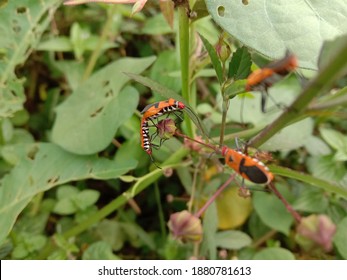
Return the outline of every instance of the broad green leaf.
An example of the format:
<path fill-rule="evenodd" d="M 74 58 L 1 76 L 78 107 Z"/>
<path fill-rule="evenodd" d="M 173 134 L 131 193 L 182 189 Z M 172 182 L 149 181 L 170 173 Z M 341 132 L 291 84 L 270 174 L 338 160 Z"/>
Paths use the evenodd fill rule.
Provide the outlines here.
<path fill-rule="evenodd" d="M 110 143 L 118 129 L 126 120 L 130 118 L 137 106 L 139 97 L 137 91 L 131 87 L 127 87 L 122 90 L 123 86 L 129 81 L 129 77 L 124 72 L 132 71 L 136 73 L 140 73 L 152 64 L 155 58 L 154 57 L 142 58 L 144 59 L 128 58 L 120 59 L 104 68 L 93 75 L 73 92 L 61 105 L 57 107 L 57 117 L 52 132 L 52 141 L 68 151 L 78 154 L 91 154 L 96 153 L 106 148 Z"/>
<path fill-rule="evenodd" d="M 334 237 L 334 243 L 337 249 L 341 255 L 344 259 L 347 259 L 347 217 L 345 217 L 337 226 L 337 230 Z"/>
<path fill-rule="evenodd" d="M 57 188 L 56 196 L 58 200 L 59 200 L 71 197 L 76 195 L 80 192 L 78 188 L 74 186 L 70 185 L 62 185 Z"/>
<path fill-rule="evenodd" d="M 40 51 L 47 51 L 64 52 L 68 52 L 73 50 L 73 47 L 71 42 L 69 38 L 65 36 L 59 36 L 61 37 L 56 37 L 42 42 L 38 45 L 37 50 Z"/>
<path fill-rule="evenodd" d="M 15 70 L 16 66 L 24 63 L 38 43 L 42 34 L 50 23 L 55 11 L 61 3 L 61 0 L 44 0 L 40 1 L 32 0 L 25 0 L 21 1 L 7 1 L 0 9 L 0 100 L 0 118 L 10 116 L 15 112 L 22 109 L 22 105 L 25 100 L 23 85 L 23 81 L 18 80 L 15 74 Z"/>
<path fill-rule="evenodd" d="M 310 138 L 313 132 L 314 122 L 312 118 L 307 118 L 303 120 L 286 127 L 279 132 L 258 148 L 269 151 L 288 151 L 295 150 L 301 147 L 305 144 L 306 140 Z M 300 131 L 300 133 L 297 132 Z"/>
<path fill-rule="evenodd" d="M 259 216 L 263 222 L 265 224 L 271 228 L 283 233 L 287 235 L 289 234 L 289 230 L 293 221 L 293 217 L 289 214 L 284 205 L 274 194 L 270 193 L 270 194 L 258 192 L 255 192 L 253 196 L 253 204 L 256 211 Z"/>
<path fill-rule="evenodd" d="M 289 250 L 282 248 L 267 248 L 263 249 L 254 255 L 253 259 L 256 260 L 295 260 L 295 256 Z"/>
<path fill-rule="evenodd" d="M 241 1 L 219 0 L 206 0 L 206 5 L 212 17 L 222 28 L 247 46 L 273 59 L 277 59 L 283 56 L 286 50 L 289 49 L 299 57 L 299 65 L 304 68 L 317 69 L 317 61 L 320 50 L 324 40 L 329 40 L 346 33 L 347 19 L 347 1 L 332 1 L 328 4 L 324 1 L 279 0 L 275 1 L 261 0 L 249 1 L 248 5 L 244 5 Z"/>
<path fill-rule="evenodd" d="M 337 182 L 342 181 L 347 171 L 344 162 L 339 161 L 339 162 L 334 161 L 333 159 L 333 155 L 327 155 L 325 156 L 321 156 L 309 157 L 307 160 L 307 166 L 310 172 L 310 173 L 319 178 L 329 181 L 333 182 Z"/>
<path fill-rule="evenodd" d="M 98 224 L 98 226 L 95 232 L 103 241 L 108 243 L 111 246 L 112 250 L 116 251 L 120 250 L 123 246 L 125 241 L 126 241 L 126 235 L 125 235 L 120 223 L 116 221 L 105 219 Z"/>
<path fill-rule="evenodd" d="M 218 80 L 220 84 L 223 82 L 223 72 L 221 63 L 218 57 L 217 53 L 215 49 L 207 39 L 205 39 L 200 33 L 200 37 L 210 57 L 211 61 L 212 64 L 216 72 Z"/>
<path fill-rule="evenodd" d="M 299 194 L 298 198 L 294 201 L 292 205 L 295 210 L 308 212 L 313 213 L 319 213 L 323 212 L 327 209 L 329 202 L 327 197 L 324 193 L 323 191 L 313 188 L 308 188 L 307 186 L 303 186 L 305 189 Z"/>
<path fill-rule="evenodd" d="M 89 189 L 86 189 L 77 194 L 76 199 L 75 197 L 74 202 L 78 207 L 79 209 L 83 210 L 97 202 L 100 196 L 100 194 L 98 191 Z"/>
<path fill-rule="evenodd" d="M 17 165 L 5 176 L 1 179 L 0 196 L 0 243 L 3 241 L 11 229 L 19 214 L 35 195 L 58 185 L 64 184 L 68 182 L 90 178 L 99 179 L 105 179 L 116 178 L 125 173 L 130 169 L 135 167 L 136 162 L 130 159 L 124 163 L 116 163 L 113 161 L 95 156 L 83 156 L 72 154 L 63 150 L 54 144 L 50 144 L 36 143 L 38 144 L 18 145 L 10 146 L 6 147 L 8 155 L 12 151 L 14 158 L 18 158 Z"/>
<path fill-rule="evenodd" d="M 145 21 L 140 33 L 142 34 L 155 35 L 160 35 L 169 34 L 174 32 L 173 30 L 167 22 L 163 14 L 160 13 L 156 15 L 151 17 L 150 17 Z"/>
<path fill-rule="evenodd" d="M 233 78 L 236 80 L 242 79 L 246 79 L 248 76 L 250 72 L 252 63 L 250 53 L 249 53 L 247 48 L 245 47 L 241 47 L 236 50 L 236 51 L 232 56 L 232 58 L 229 64 L 229 71 L 228 76 L 229 78 Z"/>
<path fill-rule="evenodd" d="M 316 136 L 312 135 L 305 140 L 304 146 L 310 155 L 314 156 L 318 156 L 327 155 L 331 153 L 331 150 L 327 144 L 320 138 Z"/>
<path fill-rule="evenodd" d="M 120 258 L 114 254 L 113 253 L 110 244 L 104 241 L 97 241 L 89 246 L 86 251 L 84 251 L 82 258 L 84 260 L 120 260 Z"/>
<path fill-rule="evenodd" d="M 150 78 L 164 85 L 168 88 L 176 92 L 180 91 L 182 86 L 180 76 L 174 77 L 170 76 L 170 73 L 180 69 L 179 67 L 179 63 L 176 51 L 164 51 L 159 54 L 157 59 L 151 68 Z"/>
<path fill-rule="evenodd" d="M 323 138 L 330 146 L 336 150 L 337 150 L 337 154 L 335 156 L 335 160 L 340 161 L 346 161 L 347 159 L 347 137 L 340 132 L 337 131 L 332 129 L 322 128 L 321 127 L 320 132 L 320 133 Z"/>
<path fill-rule="evenodd" d="M 78 211 L 78 207 L 75 204 L 72 199 L 68 198 L 65 198 L 58 201 L 57 202 L 53 209 L 53 213 L 55 213 L 61 215 L 70 215 L 75 213 Z"/>
<path fill-rule="evenodd" d="M 336 52 L 347 43 L 347 35 L 343 35 L 334 40 L 325 41 L 322 47 L 322 48 L 319 59 L 319 64 L 318 62 L 319 69 L 321 69 L 330 63 Z M 347 64 L 343 72 L 342 70 L 341 76 L 346 75 L 347 71 Z"/>
<path fill-rule="evenodd" d="M 244 247 L 248 246 L 251 244 L 252 240 L 248 235 L 241 231 L 231 230 L 226 230 L 228 231 L 224 231 L 218 232 L 216 234 L 216 246 L 227 249 L 232 250 L 239 250 Z"/>

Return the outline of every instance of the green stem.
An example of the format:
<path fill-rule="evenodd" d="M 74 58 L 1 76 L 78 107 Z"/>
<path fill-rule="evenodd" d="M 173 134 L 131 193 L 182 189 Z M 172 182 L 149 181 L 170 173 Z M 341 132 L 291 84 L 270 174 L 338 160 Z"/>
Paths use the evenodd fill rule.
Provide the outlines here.
<path fill-rule="evenodd" d="M 302 92 L 290 107 L 284 112 L 272 123 L 261 132 L 249 141 L 249 145 L 254 147 L 258 147 L 269 139 L 279 131 L 285 127 L 289 124 L 293 122 L 293 120 L 298 119 L 298 115 L 305 113 L 307 107 L 313 98 L 329 90 L 333 85 L 336 80 L 340 77 L 342 72 L 346 66 L 347 60 L 347 43 L 338 51 L 337 51 L 335 56 L 327 66 L 316 76 Z"/>
<path fill-rule="evenodd" d="M 325 180 L 317 178 L 307 174 L 292 170 L 287 168 L 274 165 L 269 165 L 271 166 L 268 166 L 271 172 L 278 175 L 290 178 L 307 183 L 308 184 L 316 186 L 326 191 L 335 193 L 340 195 L 347 199 L 347 189 L 344 188 Z"/>
<path fill-rule="evenodd" d="M 225 99 L 225 97 L 223 103 L 222 116 L 221 129 L 219 143 L 220 148 L 224 143 L 224 139 L 226 123 L 227 114 L 229 107 L 229 99 Z M 222 91 L 223 96 L 225 95 Z"/>
<path fill-rule="evenodd" d="M 190 52 L 189 43 L 189 19 L 187 15 L 187 11 L 186 6 L 182 5 L 178 7 L 179 31 L 179 41 L 180 59 L 181 69 L 182 91 L 182 95 L 185 100 L 191 105 L 190 90 L 190 82 L 189 59 L 189 50 Z M 192 122 L 189 118 L 185 118 L 185 124 L 188 136 L 194 137 L 193 127 L 192 126 Z"/>
<path fill-rule="evenodd" d="M 91 56 L 88 62 L 88 64 L 82 78 L 83 81 L 87 80 L 91 74 L 94 68 L 102 50 L 102 47 L 104 44 L 108 35 L 113 19 L 114 14 L 117 8 L 117 5 L 112 5 L 109 12 L 108 13 L 108 17 L 106 22 L 104 26 L 103 27 L 98 43 Z"/>
<path fill-rule="evenodd" d="M 157 203 L 158 209 L 159 221 L 162 238 L 162 240 L 165 240 L 166 232 L 165 222 L 163 210 L 160 196 L 160 192 L 157 180 L 155 183 L 154 189 L 155 193 L 155 199 Z"/>

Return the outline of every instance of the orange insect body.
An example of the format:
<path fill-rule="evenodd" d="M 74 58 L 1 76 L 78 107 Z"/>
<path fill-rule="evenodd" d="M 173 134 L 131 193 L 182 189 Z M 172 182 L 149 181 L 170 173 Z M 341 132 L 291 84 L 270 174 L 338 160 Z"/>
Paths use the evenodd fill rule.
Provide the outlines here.
<path fill-rule="evenodd" d="M 186 107 L 183 103 L 172 98 L 169 99 L 169 100 L 157 102 L 156 103 L 147 105 L 142 111 L 143 117 L 146 120 L 152 119 L 152 120 L 157 118 L 161 116 L 166 113 L 183 109 Z"/>
<path fill-rule="evenodd" d="M 252 73 L 248 76 L 246 86 L 246 90 L 249 91 L 258 86 L 262 86 L 266 88 L 270 86 L 279 79 L 278 75 L 281 76 L 285 76 L 298 67 L 298 62 L 296 56 L 292 54 L 287 52 L 286 56 L 282 59 L 271 63 L 264 67 L 265 68 L 258 69 Z"/>
<path fill-rule="evenodd" d="M 233 169 L 244 178 L 254 183 L 259 184 L 267 184 L 271 182 L 274 178 L 273 174 L 269 170 L 263 163 L 256 159 L 246 155 L 238 151 L 229 148 L 224 146 L 221 151 L 225 159 L 226 164 Z"/>

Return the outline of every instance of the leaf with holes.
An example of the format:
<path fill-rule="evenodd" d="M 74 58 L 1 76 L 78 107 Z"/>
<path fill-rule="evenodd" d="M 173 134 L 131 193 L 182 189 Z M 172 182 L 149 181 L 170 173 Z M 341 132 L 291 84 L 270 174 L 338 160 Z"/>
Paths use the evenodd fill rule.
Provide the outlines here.
<path fill-rule="evenodd" d="M 21 144 L 5 147 L 7 156 L 12 153 L 11 158 L 17 158 L 16 166 L 5 176 L 0 181 L 1 188 L 0 189 L 0 245 L 10 231 L 19 214 L 34 196 L 55 186 L 63 184 L 67 182 L 90 178 L 99 179 L 104 179 L 117 178 L 136 166 L 136 160 L 130 159 L 126 162 L 119 163 L 106 159 L 99 158 L 96 156 L 85 156 L 72 154 L 64 150 L 53 144 Z"/>
<path fill-rule="evenodd" d="M 265 0 L 249 1 L 248 5 L 243 4 L 242 1 L 218 0 L 206 0 L 206 5 L 212 17 L 222 28 L 247 46 L 267 56 L 272 59 L 277 59 L 283 56 L 288 48 L 299 57 L 299 65 L 304 68 L 317 69 L 317 61 L 323 42 L 347 33 L 347 1 L 323 1 L 281 0 L 273 1 Z"/>
<path fill-rule="evenodd" d="M 133 58 L 123 58 L 105 67 L 92 76 L 84 83 L 76 89 L 72 95 L 65 100 L 57 109 L 57 117 L 52 132 L 52 141 L 68 151 L 78 154 L 91 154 L 96 153 L 104 149 L 109 145 L 118 129 L 126 120 L 130 118 L 137 106 L 139 97 L 137 92 L 134 88 L 129 86 L 124 88 L 122 87 L 131 79 L 123 73 L 131 71 L 139 74 L 152 64 L 156 57 L 150 57 L 141 59 Z"/>
<path fill-rule="evenodd" d="M 15 69 L 17 65 L 24 63 L 32 51 L 38 43 L 42 34 L 45 30 L 50 22 L 55 11 L 61 3 L 61 0 L 25 0 L 21 1 L 6 1 L 0 8 L 0 99 L 0 118 L 12 116 L 15 112 L 21 110 L 25 99 L 23 87 L 23 82 L 18 79 L 15 74 Z"/>

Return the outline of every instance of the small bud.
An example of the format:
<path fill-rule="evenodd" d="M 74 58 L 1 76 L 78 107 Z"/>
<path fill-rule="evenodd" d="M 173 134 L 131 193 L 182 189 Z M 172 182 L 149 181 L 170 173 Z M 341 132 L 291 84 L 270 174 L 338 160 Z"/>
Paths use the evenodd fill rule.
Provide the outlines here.
<path fill-rule="evenodd" d="M 202 239 L 202 227 L 200 219 L 196 217 L 192 214 L 185 210 L 183 211 L 174 213 L 170 215 L 170 219 L 168 223 L 168 226 L 175 239 L 180 240 L 184 242 L 200 242 Z"/>
<path fill-rule="evenodd" d="M 302 219 L 301 222 L 297 227 L 298 241 L 305 249 L 309 250 L 313 249 L 318 245 L 323 248 L 326 253 L 332 250 L 332 243 L 333 237 L 336 231 L 336 226 L 327 215 L 311 215 Z"/>
<path fill-rule="evenodd" d="M 231 54 L 231 50 L 229 44 L 224 40 L 223 36 L 221 36 L 216 46 L 216 51 L 218 56 L 223 63 L 225 63 L 228 58 L 229 58 Z"/>
<path fill-rule="evenodd" d="M 163 171 L 163 175 L 168 178 L 169 177 L 171 177 L 173 173 L 173 169 L 171 168 L 165 168 Z"/>
<path fill-rule="evenodd" d="M 173 119 L 167 118 L 169 119 L 164 119 L 160 121 L 157 125 L 158 134 L 161 140 L 162 139 L 168 139 L 172 138 L 175 133 L 177 129 L 175 122 Z"/>
<path fill-rule="evenodd" d="M 218 252 L 219 258 L 224 260 L 227 259 L 228 255 L 228 254 L 227 250 L 223 249 Z"/>

